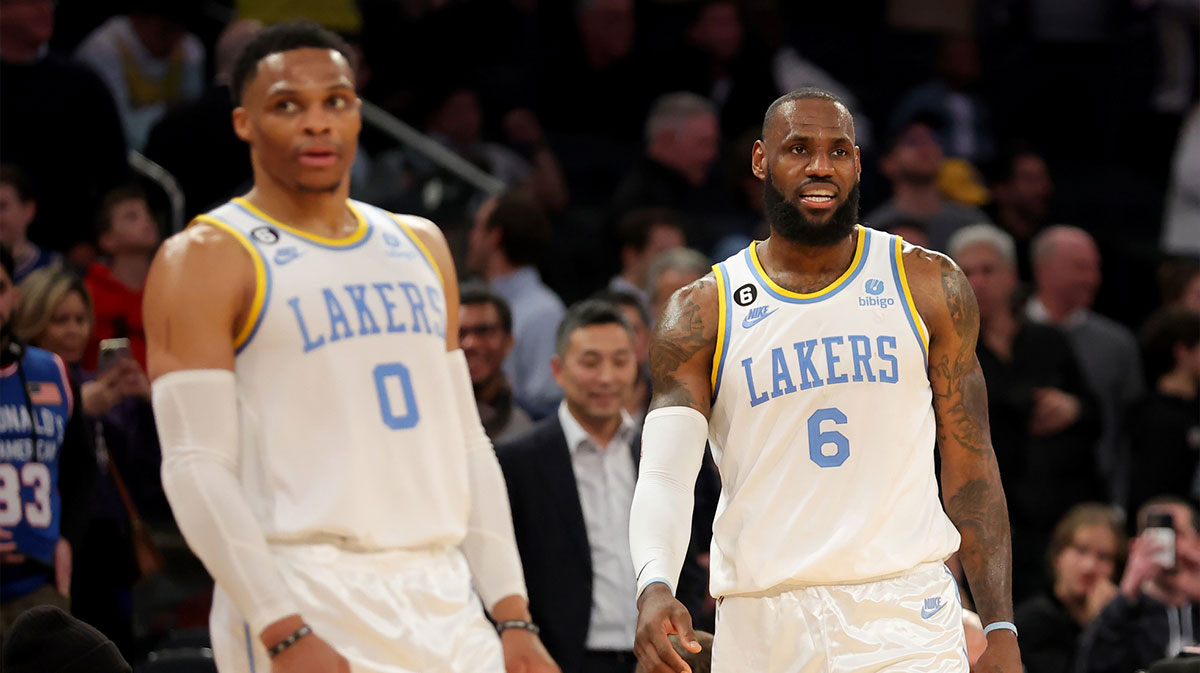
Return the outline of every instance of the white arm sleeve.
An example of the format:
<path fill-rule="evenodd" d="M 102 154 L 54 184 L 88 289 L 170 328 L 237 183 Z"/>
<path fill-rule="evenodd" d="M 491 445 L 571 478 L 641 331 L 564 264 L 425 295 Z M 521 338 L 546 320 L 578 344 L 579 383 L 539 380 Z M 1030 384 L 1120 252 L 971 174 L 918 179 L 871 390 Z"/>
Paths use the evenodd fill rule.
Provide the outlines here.
<path fill-rule="evenodd" d="M 702 413 L 689 407 L 673 406 L 656 409 L 648 414 L 644 422 L 640 466 L 630 515 L 630 548 L 637 580 L 637 597 L 652 582 L 664 582 L 675 592 L 690 538 L 695 484 L 703 459 L 709 424 Z"/>
<path fill-rule="evenodd" d="M 271 559 L 264 534 L 243 494 L 237 475 L 240 447 L 235 375 L 229 370 L 180 370 L 157 378 L 152 387 L 152 401 L 161 445 L 163 486 L 182 534 L 215 580 L 229 596 L 256 635 L 273 622 L 300 611 Z"/>
<path fill-rule="evenodd" d="M 505 481 L 490 440 L 487 436 L 479 416 L 465 356 L 461 348 L 447 353 L 448 367 L 468 457 L 471 504 L 467 533 L 461 547 L 470 567 L 478 591 L 489 611 L 502 599 L 511 595 L 527 596 L 520 556 L 516 544 L 510 506 Z"/>

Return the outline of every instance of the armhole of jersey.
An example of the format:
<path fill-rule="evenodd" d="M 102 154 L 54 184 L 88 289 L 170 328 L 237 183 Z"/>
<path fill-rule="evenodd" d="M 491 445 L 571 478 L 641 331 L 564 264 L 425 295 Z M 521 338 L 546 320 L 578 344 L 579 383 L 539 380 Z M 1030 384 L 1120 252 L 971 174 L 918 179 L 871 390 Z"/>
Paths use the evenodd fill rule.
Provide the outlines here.
<path fill-rule="evenodd" d="M 730 334 L 730 325 L 727 304 L 730 296 L 729 279 L 722 264 L 717 264 L 712 267 L 717 280 L 718 302 L 719 307 L 718 312 L 717 340 L 714 354 L 711 378 L 712 382 L 712 400 L 715 401 L 722 377 L 724 360 L 729 346 Z"/>
<path fill-rule="evenodd" d="M 70 378 L 63 361 L 57 354 L 52 354 L 54 361 L 58 368 L 61 378 L 64 396 L 67 404 L 67 415 L 69 419 L 73 414 L 75 401 L 73 395 L 73 391 Z"/>
<path fill-rule="evenodd" d="M 232 236 L 248 253 L 254 266 L 255 278 L 255 289 L 250 309 L 245 320 L 234 341 L 235 353 L 239 354 L 249 344 L 261 323 L 270 296 L 271 282 L 269 271 L 262 255 L 249 238 L 232 226 L 210 215 L 200 215 L 193 219 L 192 223 L 201 222 L 216 227 Z"/>
<path fill-rule="evenodd" d="M 916 308 L 908 282 L 902 255 L 902 238 L 894 235 L 893 252 L 891 256 L 891 263 L 894 281 L 899 292 L 903 309 L 915 337 L 922 350 L 926 365 L 928 367 L 928 334 L 927 329 Z"/>
<path fill-rule="evenodd" d="M 427 263 L 444 286 L 445 284 L 445 279 L 439 266 L 431 253 L 425 244 L 417 234 L 410 226 L 403 222 L 399 216 L 390 212 L 389 214 L 401 230 L 419 250 Z"/>

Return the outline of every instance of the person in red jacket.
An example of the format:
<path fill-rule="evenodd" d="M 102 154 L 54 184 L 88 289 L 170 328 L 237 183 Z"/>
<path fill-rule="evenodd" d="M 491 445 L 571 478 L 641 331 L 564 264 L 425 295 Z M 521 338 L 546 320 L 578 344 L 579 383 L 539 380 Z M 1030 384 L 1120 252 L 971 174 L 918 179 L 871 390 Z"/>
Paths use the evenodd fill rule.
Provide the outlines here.
<path fill-rule="evenodd" d="M 160 241 L 159 228 L 149 209 L 145 193 L 135 185 L 115 189 L 104 198 L 99 209 L 97 243 L 104 256 L 104 261 L 96 262 L 89 269 L 84 281 L 93 299 L 95 315 L 94 328 L 83 362 L 84 370 L 95 370 L 97 363 L 99 341 L 110 338 L 129 338 L 132 355 L 144 370 L 146 365 L 146 352 L 142 316 L 143 287 L 152 257 Z"/>

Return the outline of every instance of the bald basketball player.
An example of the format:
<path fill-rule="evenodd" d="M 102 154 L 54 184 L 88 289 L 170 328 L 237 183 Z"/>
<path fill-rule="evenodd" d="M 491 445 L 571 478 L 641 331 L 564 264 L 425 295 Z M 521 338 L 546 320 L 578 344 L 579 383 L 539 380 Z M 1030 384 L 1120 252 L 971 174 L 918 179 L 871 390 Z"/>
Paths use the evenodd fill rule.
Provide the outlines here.
<path fill-rule="evenodd" d="M 985 386 L 975 352 L 979 323 L 975 298 L 962 272 L 949 258 L 857 224 L 860 164 L 851 115 L 838 97 L 819 89 L 802 89 L 780 98 L 769 109 L 752 156 L 752 171 L 762 180 L 771 236 L 714 266 L 713 273 L 675 293 L 650 347 L 653 401 L 644 426 L 642 463 L 631 515 L 631 547 L 639 589 L 636 654 L 650 673 L 677 673 L 688 668 L 667 642 L 670 632 L 692 641 L 691 617 L 672 595 L 688 540 L 692 488 L 708 439 L 723 478 L 711 549 L 711 592 L 719 599 L 711 670 L 717 673 L 943 673 L 968 671 L 961 607 L 953 577 L 943 562 L 958 549 L 989 641 L 976 670 L 997 673 L 1021 672 L 1010 592 L 1010 542 L 1006 506 L 989 437 Z M 939 502 L 933 455 L 935 443 L 940 454 L 944 505 Z"/>
<path fill-rule="evenodd" d="M 163 483 L 181 530 L 217 582 L 210 625 L 215 658 L 220 672 L 335 673 L 462 672 L 557 673 L 531 622 L 502 476 L 477 414 L 465 359 L 457 344 L 458 288 L 449 250 L 437 227 L 425 219 L 395 215 L 348 198 L 349 174 L 362 121 L 348 49 L 339 38 L 311 23 L 284 23 L 264 30 L 244 49 L 233 72 L 234 129 L 250 147 L 255 179 L 252 191 L 202 216 L 164 244 L 152 266 L 144 298 L 154 406 L 163 449 Z M 499 626 L 485 620 L 479 597 Z"/>

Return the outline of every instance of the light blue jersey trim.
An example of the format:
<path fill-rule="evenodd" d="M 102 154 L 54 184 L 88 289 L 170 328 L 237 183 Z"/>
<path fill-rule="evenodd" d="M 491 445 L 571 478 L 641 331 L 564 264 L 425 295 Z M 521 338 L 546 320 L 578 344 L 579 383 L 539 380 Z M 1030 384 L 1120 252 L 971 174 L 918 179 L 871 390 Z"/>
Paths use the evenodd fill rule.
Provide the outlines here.
<path fill-rule="evenodd" d="M 362 212 L 365 204 L 357 203 L 352 203 L 352 209 L 360 214 L 366 224 L 366 231 L 360 239 L 349 245 L 332 245 L 303 236 L 298 236 L 287 230 L 277 227 L 276 223 L 264 218 L 236 201 L 231 201 L 232 205 L 250 217 L 260 222 L 265 226 L 270 227 L 280 235 L 286 234 L 303 243 L 334 251 L 352 250 L 362 246 L 370 240 L 375 227 L 371 220 Z"/>
<path fill-rule="evenodd" d="M 251 635 L 248 623 L 243 623 L 244 628 L 245 640 L 250 673 L 256 673 L 255 660 L 252 643 Z"/>
<path fill-rule="evenodd" d="M 899 295 L 899 303 L 903 310 L 918 346 L 922 353 L 925 368 L 928 369 L 928 354 L 925 344 L 922 339 L 910 305 L 908 294 L 905 289 L 905 285 L 901 280 L 897 260 L 897 255 L 894 251 L 898 237 L 893 235 L 889 235 L 889 261 L 895 286 Z"/>
<path fill-rule="evenodd" d="M 862 251 L 855 266 L 848 276 L 844 276 L 833 282 L 835 286 L 819 291 L 818 296 L 804 298 L 787 296 L 775 290 L 772 282 L 765 278 L 760 272 L 751 255 L 750 248 L 746 248 L 743 254 L 744 261 L 758 285 L 774 298 L 787 303 L 796 304 L 810 304 L 817 303 L 835 296 L 851 285 L 866 265 L 874 236 L 866 227 L 860 227 L 859 232 L 863 239 Z"/>

